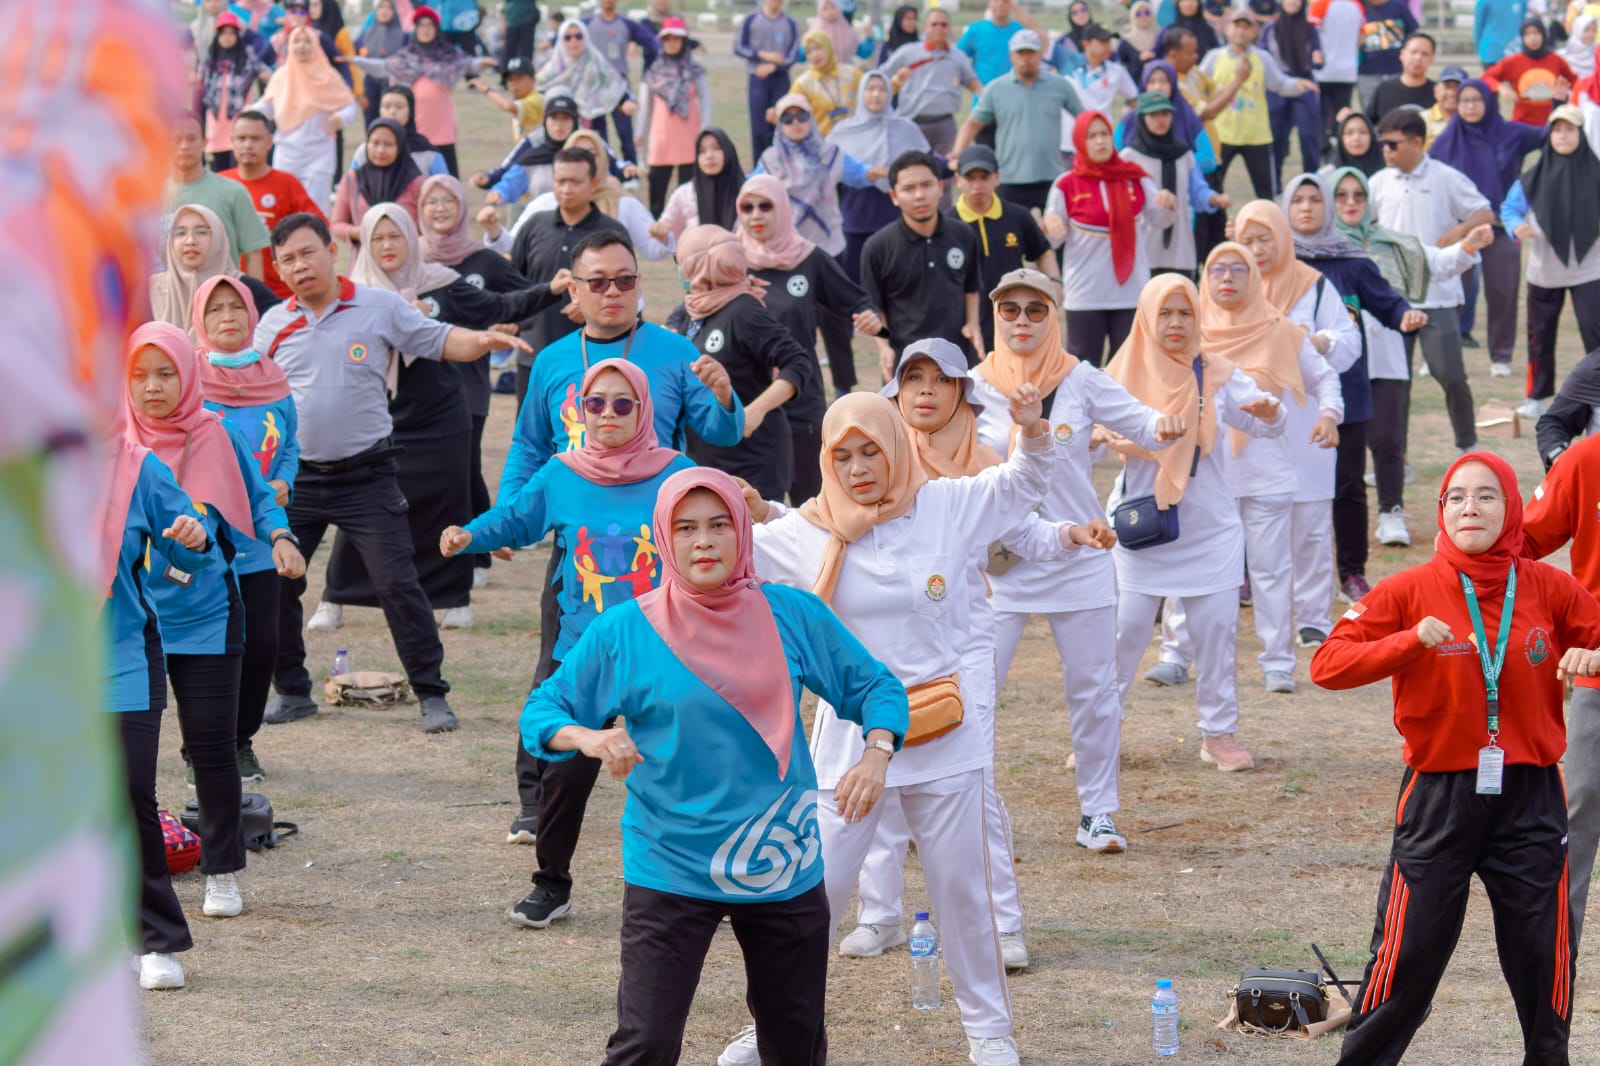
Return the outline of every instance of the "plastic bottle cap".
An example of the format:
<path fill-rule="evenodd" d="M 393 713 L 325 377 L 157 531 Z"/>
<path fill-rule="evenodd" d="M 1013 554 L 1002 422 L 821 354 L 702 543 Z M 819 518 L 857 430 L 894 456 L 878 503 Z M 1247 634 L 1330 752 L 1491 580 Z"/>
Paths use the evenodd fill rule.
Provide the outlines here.
<path fill-rule="evenodd" d="M 930 912 L 924 911 L 915 912 L 914 921 L 926 921 L 930 920 Z"/>
<path fill-rule="evenodd" d="M 344 655 L 348 654 L 347 649 L 341 648 L 336 649 L 336 655 Z"/>
<path fill-rule="evenodd" d="M 1170 989 L 1173 987 L 1171 979 L 1159 979 L 1157 983 L 1158 989 Z"/>

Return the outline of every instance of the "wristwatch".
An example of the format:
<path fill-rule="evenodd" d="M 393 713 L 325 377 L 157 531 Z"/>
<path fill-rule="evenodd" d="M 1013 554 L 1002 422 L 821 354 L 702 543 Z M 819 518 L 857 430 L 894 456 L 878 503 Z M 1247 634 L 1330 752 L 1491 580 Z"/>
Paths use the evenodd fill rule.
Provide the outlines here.
<path fill-rule="evenodd" d="M 277 533 L 271 540 L 271 545 L 275 546 L 279 541 L 286 540 L 293 544 L 298 550 L 301 546 L 299 540 L 292 532 L 285 530 Z"/>
<path fill-rule="evenodd" d="M 879 740 L 870 740 L 865 742 L 865 749 L 876 749 L 882 751 L 892 760 L 896 752 L 894 744 L 890 741 L 878 739 Z"/>

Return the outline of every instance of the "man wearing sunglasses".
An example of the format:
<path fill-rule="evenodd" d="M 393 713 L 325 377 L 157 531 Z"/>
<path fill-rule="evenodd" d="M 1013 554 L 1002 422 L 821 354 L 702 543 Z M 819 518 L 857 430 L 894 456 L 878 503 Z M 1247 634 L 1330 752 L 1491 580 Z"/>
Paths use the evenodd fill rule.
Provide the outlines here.
<path fill-rule="evenodd" d="M 1489 202 L 1465 174 L 1429 156 L 1425 150 L 1426 124 L 1421 111 L 1401 108 L 1384 115 L 1377 128 L 1386 167 L 1370 178 L 1371 213 L 1381 227 L 1417 238 L 1424 246 L 1442 248 L 1466 240 L 1471 232 L 1494 221 Z M 1456 445 L 1463 453 L 1476 446 L 1475 406 L 1463 363 L 1458 311 L 1464 299 L 1461 279 L 1434 272 L 1423 300 L 1413 306 L 1428 313 L 1428 323 L 1405 337 L 1408 365 L 1419 343 L 1430 374 L 1443 389 Z M 1476 254 L 1482 246 L 1463 245 L 1468 254 Z"/>
<path fill-rule="evenodd" d="M 744 439 L 745 412 L 720 361 L 700 354 L 690 340 L 641 318 L 638 261 L 626 232 L 602 226 L 578 238 L 571 251 L 571 300 L 584 325 L 539 351 L 502 473 L 497 499 L 512 500 L 532 476 L 558 453 L 583 447 L 583 422 L 578 393 L 586 368 L 606 358 L 625 358 L 648 376 L 657 436 L 661 446 L 684 451 L 689 430 L 713 445 L 732 446 Z M 521 809 L 508 831 L 507 843 L 534 843 L 541 796 L 542 764 L 518 746 L 517 773 Z M 553 671 L 554 642 L 559 630 L 558 584 L 563 557 L 553 551 L 542 596 L 540 654 L 533 681 L 535 688 Z"/>
<path fill-rule="evenodd" d="M 626 227 L 594 206 L 593 198 L 598 188 L 599 162 L 584 148 L 565 148 L 555 154 L 552 170 L 556 210 L 535 214 L 519 227 L 511 253 L 512 263 L 524 277 L 548 279 L 571 266 L 572 251 L 585 236 L 599 230 L 618 231 L 626 238 Z M 525 397 L 536 353 L 573 332 L 582 321 L 575 298 L 566 304 L 556 301 L 522 324 L 522 335 L 535 354 L 519 355 L 516 388 L 519 406 Z"/>

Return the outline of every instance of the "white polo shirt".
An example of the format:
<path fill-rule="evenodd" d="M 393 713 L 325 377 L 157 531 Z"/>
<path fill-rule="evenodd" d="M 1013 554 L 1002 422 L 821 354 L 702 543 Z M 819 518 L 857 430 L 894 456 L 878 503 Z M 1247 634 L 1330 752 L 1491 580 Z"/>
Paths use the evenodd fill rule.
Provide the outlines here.
<path fill-rule="evenodd" d="M 1429 156 L 1412 171 L 1405 173 L 1394 167 L 1387 167 L 1372 176 L 1369 183 L 1372 208 L 1377 222 L 1385 228 L 1414 236 L 1426 247 L 1437 247 L 1440 237 L 1479 210 L 1490 210 L 1490 203 L 1465 174 Z M 1416 305 L 1422 309 L 1458 308 L 1465 299 L 1459 276 L 1445 277 L 1433 274 L 1424 300 Z"/>

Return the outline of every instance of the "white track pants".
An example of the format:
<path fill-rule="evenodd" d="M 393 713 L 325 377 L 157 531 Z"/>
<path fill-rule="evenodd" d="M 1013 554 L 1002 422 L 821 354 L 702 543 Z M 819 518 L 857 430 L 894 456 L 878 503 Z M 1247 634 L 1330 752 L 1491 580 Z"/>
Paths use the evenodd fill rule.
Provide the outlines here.
<path fill-rule="evenodd" d="M 1292 512 L 1293 626 L 1296 631 L 1308 627 L 1327 633 L 1332 629 L 1331 605 L 1335 589 L 1335 572 L 1331 501 L 1294 502 Z"/>
<path fill-rule="evenodd" d="M 974 1038 L 1002 1037 L 1012 1033 L 1012 1013 L 990 898 L 990 864 L 985 838 L 982 770 L 969 770 L 945 778 L 886 790 L 884 798 L 895 795 L 918 850 L 934 922 L 939 931 L 941 950 L 967 1036 Z M 834 923 L 843 916 L 886 807 L 880 802 L 863 821 L 847 825 L 838 814 L 834 792 L 830 788 L 819 794 L 818 817 L 825 867 L 825 881 Z"/>
<path fill-rule="evenodd" d="M 1192 637 L 1196 677 L 1198 725 L 1204 735 L 1211 737 L 1235 733 L 1238 728 L 1238 701 L 1235 681 L 1238 592 L 1232 588 L 1200 596 L 1172 597 L 1167 603 L 1181 605 Z M 1125 699 L 1150 639 L 1155 616 L 1163 598 L 1123 589 L 1117 615 L 1117 667 L 1121 693 Z"/>

